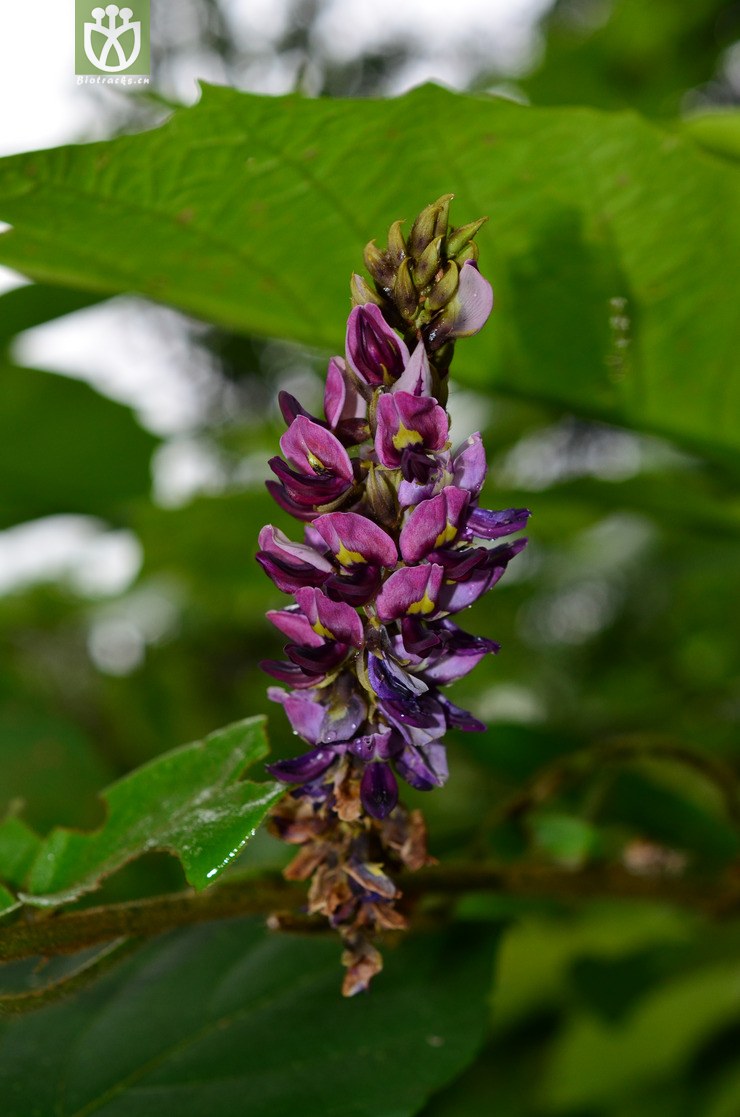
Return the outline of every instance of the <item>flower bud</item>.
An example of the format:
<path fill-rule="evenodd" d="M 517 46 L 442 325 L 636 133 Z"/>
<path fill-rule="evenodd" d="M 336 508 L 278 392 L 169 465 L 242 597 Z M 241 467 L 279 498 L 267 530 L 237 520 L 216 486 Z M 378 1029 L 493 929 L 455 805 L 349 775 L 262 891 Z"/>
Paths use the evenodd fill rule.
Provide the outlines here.
<path fill-rule="evenodd" d="M 427 286 L 431 283 L 441 264 L 443 237 L 439 236 L 430 242 L 417 260 L 414 269 L 414 278 L 416 286 L 421 289 Z"/>
<path fill-rule="evenodd" d="M 447 265 L 442 276 L 434 285 L 426 301 L 426 305 L 432 312 L 443 309 L 455 295 L 458 287 L 459 277 L 458 266 L 451 260 Z"/>
<path fill-rule="evenodd" d="M 447 252 L 449 257 L 457 257 L 459 252 L 470 243 L 482 226 L 489 218 L 484 217 L 451 231 L 447 240 Z"/>
<path fill-rule="evenodd" d="M 378 249 L 374 241 L 370 241 L 364 249 L 364 262 L 368 271 L 379 286 L 387 289 L 392 287 L 396 269 L 385 253 Z"/>
<path fill-rule="evenodd" d="M 408 252 L 414 258 L 418 258 L 432 241 L 446 232 L 449 206 L 450 201 L 454 195 L 444 195 L 440 199 L 424 208 L 415 220 L 408 238 Z"/>
<path fill-rule="evenodd" d="M 361 306 L 370 303 L 380 306 L 382 302 L 381 298 L 369 286 L 364 278 L 357 273 L 353 273 L 350 284 L 352 302 L 353 306 Z"/>
<path fill-rule="evenodd" d="M 407 248 L 401 230 L 402 221 L 398 220 L 391 225 L 388 236 L 387 256 L 392 265 L 397 267 L 407 255 Z"/>
<path fill-rule="evenodd" d="M 408 257 L 400 263 L 393 287 L 393 299 L 402 316 L 408 321 L 412 321 L 418 309 L 418 301 L 415 287 L 411 275 Z"/>

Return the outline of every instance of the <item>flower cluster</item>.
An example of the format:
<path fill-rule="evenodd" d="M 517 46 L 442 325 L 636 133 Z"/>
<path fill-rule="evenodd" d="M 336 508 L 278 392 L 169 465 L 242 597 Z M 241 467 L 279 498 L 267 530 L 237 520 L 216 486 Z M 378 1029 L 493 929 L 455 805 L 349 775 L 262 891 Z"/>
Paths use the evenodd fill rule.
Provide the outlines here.
<path fill-rule="evenodd" d="M 490 639 L 465 633 L 452 618 L 492 588 L 527 540 L 500 541 L 524 528 L 529 514 L 524 508 L 493 511 L 478 506 L 486 471 L 484 447 L 477 432 L 453 451 L 446 410 L 446 379 L 455 339 L 478 332 L 492 309 L 492 288 L 479 272 L 473 237 L 482 223 L 448 229 L 449 196 L 422 210 L 405 241 L 398 221 L 391 229 L 385 252 L 369 244 L 364 255 L 375 286 L 354 275 L 344 357 L 329 361 L 322 418 L 310 415 L 292 395 L 281 393 L 280 406 L 288 427 L 270 467 L 276 478 L 267 485 L 279 505 L 305 524 L 303 541 L 295 543 L 271 524 L 261 529 L 257 559 L 276 586 L 294 601 L 266 615 L 287 640 L 284 660 L 265 660 L 262 668 L 285 687 L 271 687 L 269 697 L 282 704 L 294 730 L 310 747 L 302 755 L 269 765 L 272 776 L 295 787 L 272 813 L 275 833 L 302 848 L 286 872 L 293 879 L 312 878 L 308 910 L 323 913 L 345 938 L 346 995 L 364 989 L 383 963 L 373 943 L 374 932 L 406 925 L 395 903 L 401 895 L 385 869 L 419 868 L 429 861 L 422 815 L 399 806 L 399 779 L 424 792 L 443 785 L 448 773 L 444 738 L 448 729 L 479 730 L 485 727 L 439 689 L 466 674 L 499 646 Z"/>

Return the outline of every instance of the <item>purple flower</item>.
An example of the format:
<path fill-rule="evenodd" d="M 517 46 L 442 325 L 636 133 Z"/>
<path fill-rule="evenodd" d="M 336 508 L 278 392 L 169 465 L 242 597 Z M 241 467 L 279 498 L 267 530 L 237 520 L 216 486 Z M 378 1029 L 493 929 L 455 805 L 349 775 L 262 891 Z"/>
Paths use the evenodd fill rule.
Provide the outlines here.
<path fill-rule="evenodd" d="M 380 309 L 376 305 L 367 304 L 354 308 L 350 314 L 347 326 L 346 339 L 347 364 L 363 383 L 373 386 L 388 386 L 401 376 L 409 359 L 409 353 L 405 344 L 386 322 Z"/>
<path fill-rule="evenodd" d="M 380 396 L 378 403 L 376 417 L 375 451 L 381 464 L 391 469 L 400 467 L 405 479 L 426 482 L 437 465 L 435 459 L 428 456 L 428 452 L 441 450 L 446 444 L 448 433 L 448 424 L 446 412 L 429 397 L 415 396 L 405 390 Z"/>

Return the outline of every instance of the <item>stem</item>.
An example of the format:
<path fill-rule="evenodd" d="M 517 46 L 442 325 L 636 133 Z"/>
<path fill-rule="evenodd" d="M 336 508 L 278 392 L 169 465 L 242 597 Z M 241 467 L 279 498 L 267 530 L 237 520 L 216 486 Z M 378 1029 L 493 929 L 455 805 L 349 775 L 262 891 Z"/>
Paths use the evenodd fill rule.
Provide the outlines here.
<path fill-rule="evenodd" d="M 26 910 L 23 918 L 0 931 L 0 961 L 72 953 L 114 939 L 151 936 L 182 926 L 241 916 L 282 912 L 271 924 L 279 930 L 316 930 L 324 922 L 299 916 L 306 898 L 302 889 L 272 873 L 259 877 L 223 883 L 201 893 L 188 892 L 50 915 L 34 916 Z M 736 866 L 712 881 L 703 878 L 636 875 L 620 865 L 593 865 L 574 871 L 555 866 L 534 863 L 511 865 L 461 863 L 433 866 L 398 878 L 405 897 L 413 901 L 430 896 L 452 898 L 473 892 L 557 899 L 566 901 L 616 898 L 668 903 L 722 918 L 740 911 L 740 871 Z"/>

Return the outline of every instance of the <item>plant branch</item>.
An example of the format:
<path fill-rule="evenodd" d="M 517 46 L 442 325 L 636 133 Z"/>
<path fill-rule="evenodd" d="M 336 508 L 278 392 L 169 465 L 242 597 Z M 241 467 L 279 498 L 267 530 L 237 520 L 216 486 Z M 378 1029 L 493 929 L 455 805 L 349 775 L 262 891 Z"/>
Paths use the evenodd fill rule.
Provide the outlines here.
<path fill-rule="evenodd" d="M 289 911 L 291 916 L 273 921 L 277 928 L 315 931 L 323 923 L 299 916 L 305 901 L 305 890 L 273 873 L 258 877 L 222 883 L 202 893 L 188 892 L 80 910 L 38 915 L 26 909 L 20 919 L 0 930 L 0 961 L 71 953 L 112 940 L 151 936 L 182 926 L 247 915 Z M 452 898 L 475 892 L 572 901 L 611 898 L 657 901 L 684 907 L 715 917 L 724 917 L 740 911 L 740 869 L 730 869 L 713 881 L 704 877 L 656 875 L 639 875 L 618 864 L 598 864 L 575 870 L 545 864 L 527 863 L 512 865 L 462 863 L 435 866 L 398 878 L 405 900 L 413 903 L 427 897 Z"/>

